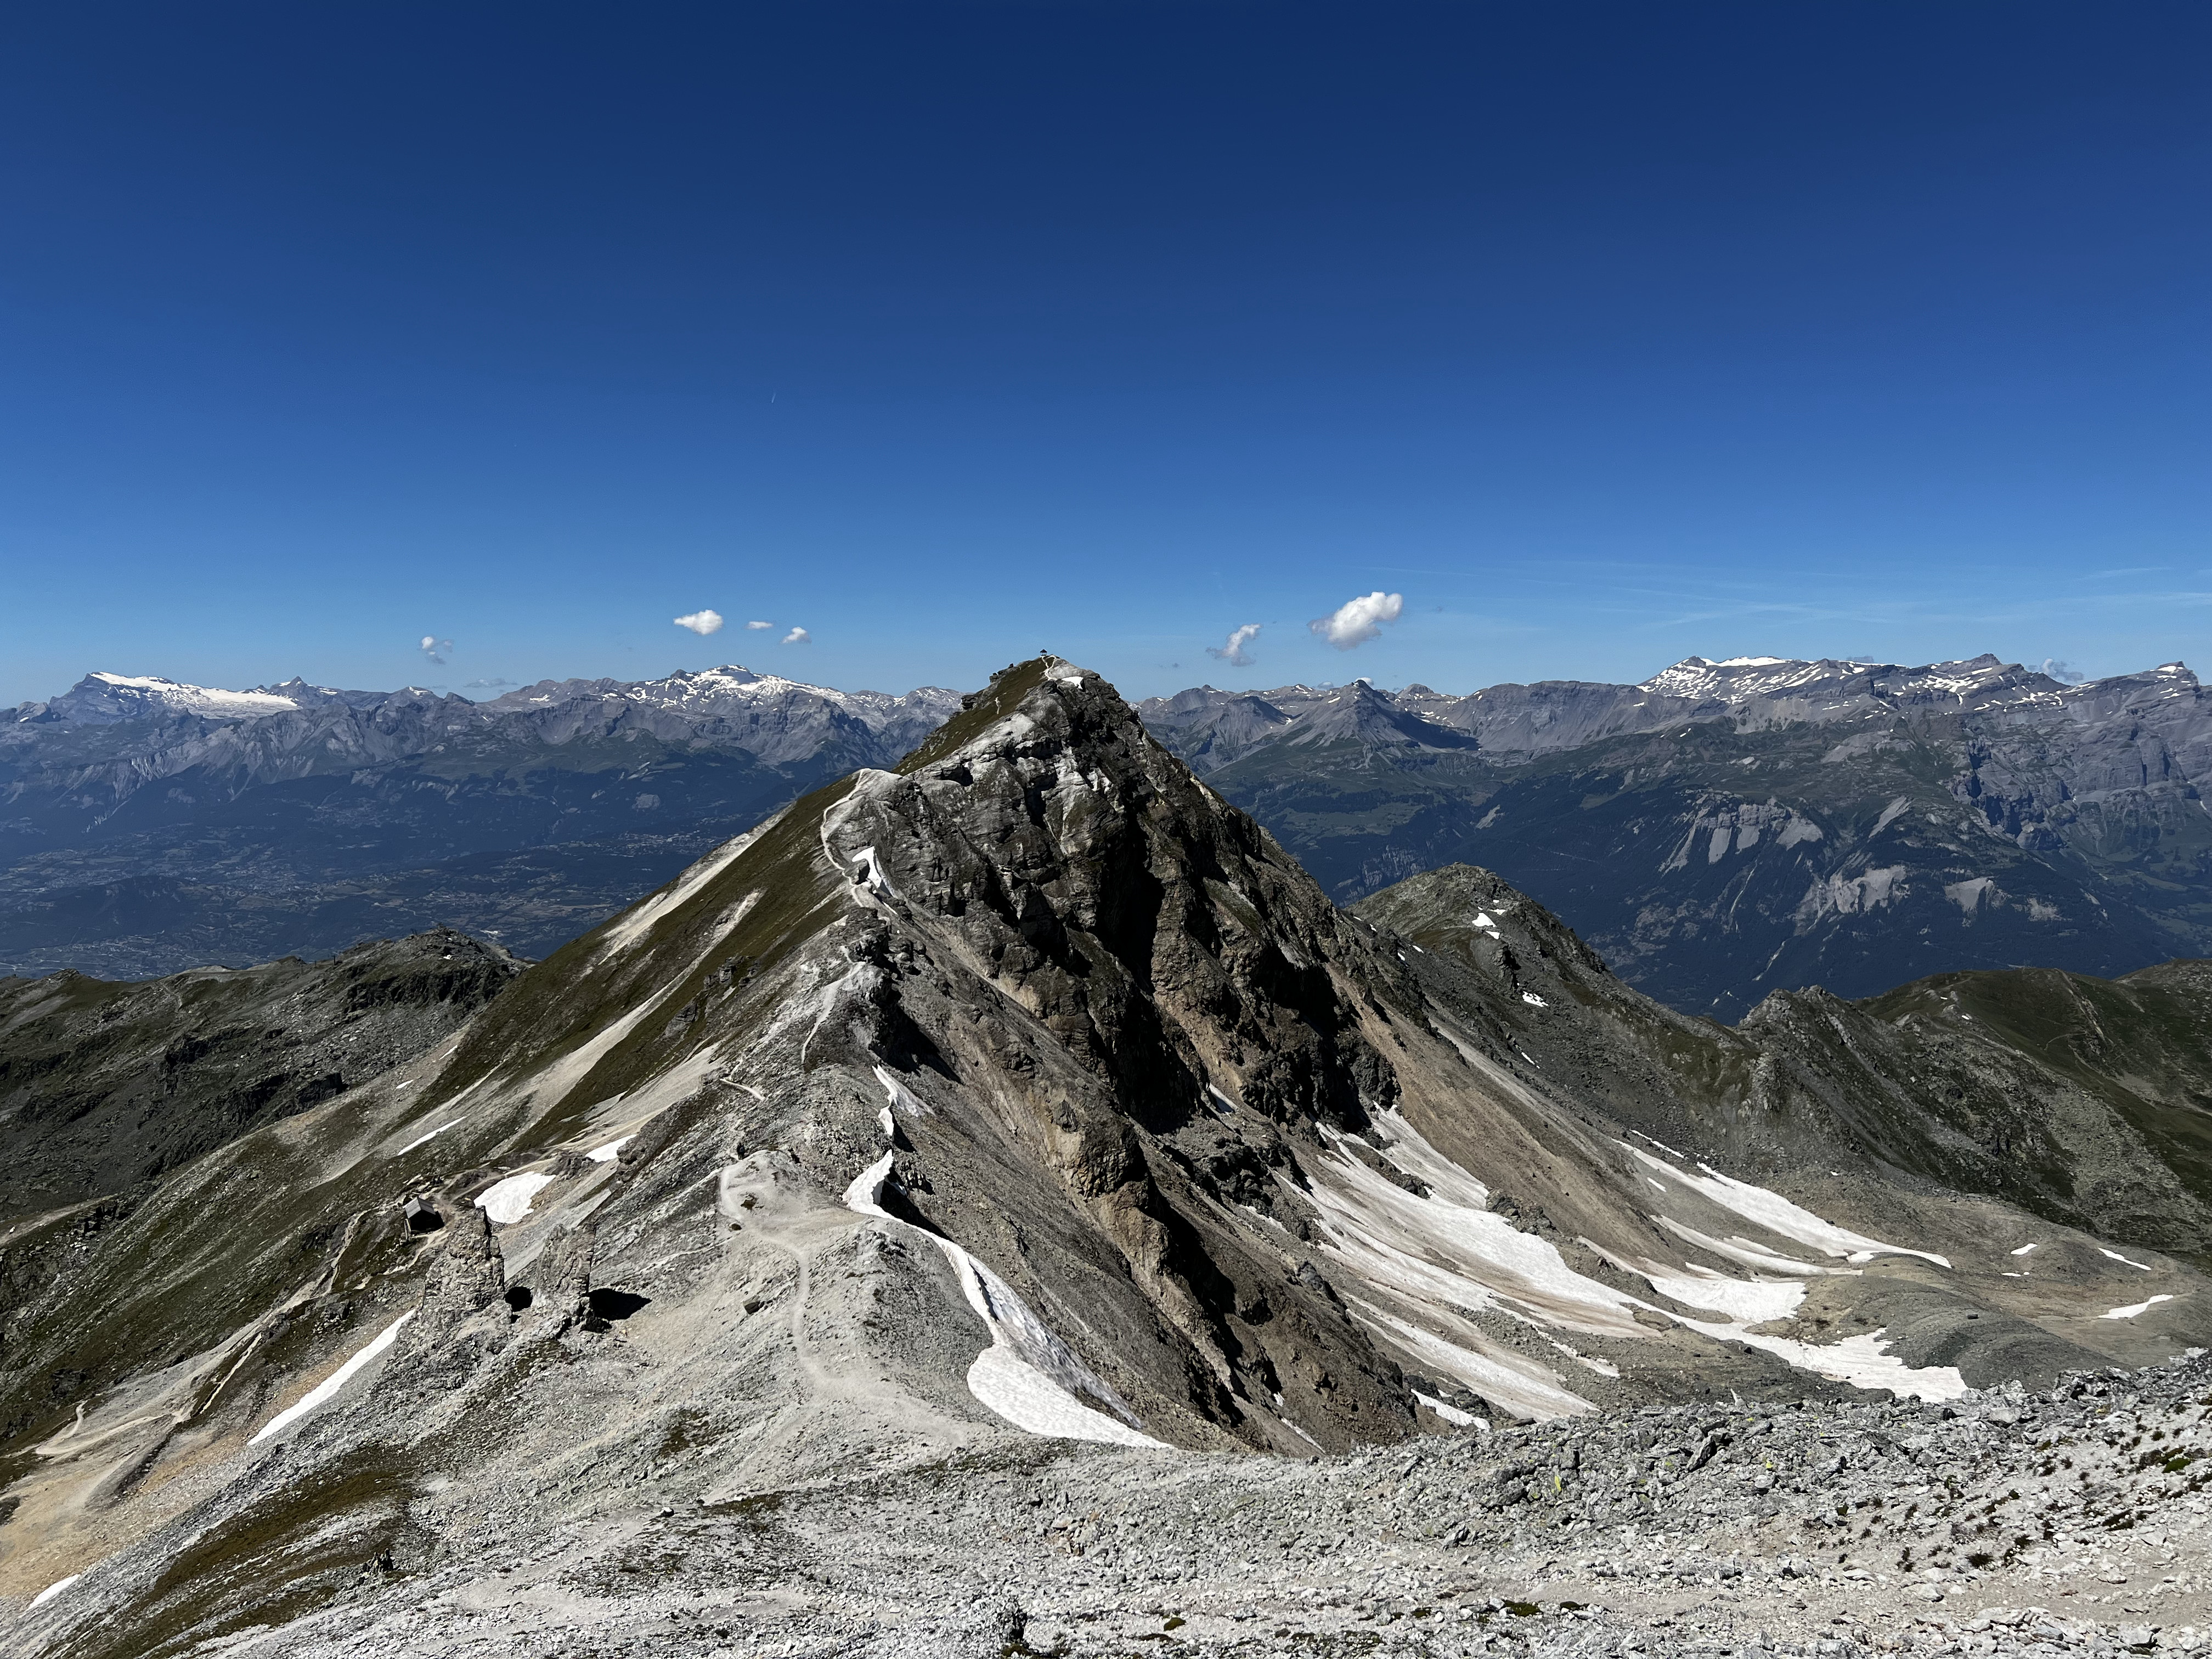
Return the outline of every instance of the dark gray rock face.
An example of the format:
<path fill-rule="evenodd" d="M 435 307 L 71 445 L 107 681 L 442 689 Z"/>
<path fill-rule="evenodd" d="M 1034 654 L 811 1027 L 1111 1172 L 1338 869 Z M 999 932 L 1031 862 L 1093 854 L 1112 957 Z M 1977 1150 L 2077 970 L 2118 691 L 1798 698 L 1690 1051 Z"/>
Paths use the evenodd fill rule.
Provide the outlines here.
<path fill-rule="evenodd" d="M 1201 689 L 1139 705 L 1151 729 L 1226 796 L 1254 812 L 1342 903 L 1423 870 L 1462 861 L 1494 869 L 1569 920 L 1627 979 L 1681 1009 L 1736 1019 L 1773 989 L 1818 985 L 1856 998 L 1937 971 L 2031 964 L 2111 976 L 2176 956 L 2212 952 L 2212 708 L 2195 677 L 2179 665 L 2076 686 L 1988 657 L 1917 668 L 1826 661 L 1687 659 L 1637 687 L 1554 682 L 1448 696 L 1419 685 L 1392 695 L 1366 685 L 1233 695 Z"/>
<path fill-rule="evenodd" d="M 148 977 L 211 963 L 238 966 L 287 954 L 322 955 L 372 939 L 444 923 L 500 940 L 524 955 L 543 955 L 657 884 L 708 848 L 823 781 L 860 766 L 894 763 L 957 704 L 951 691 L 845 694 L 729 667 L 646 682 L 547 681 L 481 704 L 411 688 L 392 693 L 332 690 L 297 681 L 241 693 L 93 674 L 62 696 L 0 716 L 0 972 L 40 975 L 64 967 L 112 977 Z"/>

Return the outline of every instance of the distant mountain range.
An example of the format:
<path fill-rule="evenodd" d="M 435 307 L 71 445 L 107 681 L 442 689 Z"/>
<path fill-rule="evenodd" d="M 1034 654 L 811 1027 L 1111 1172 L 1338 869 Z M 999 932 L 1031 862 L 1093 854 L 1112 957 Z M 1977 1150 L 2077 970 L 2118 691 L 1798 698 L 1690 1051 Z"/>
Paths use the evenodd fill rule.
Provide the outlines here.
<path fill-rule="evenodd" d="M 1772 989 L 1817 983 L 1856 998 L 1940 970 L 2033 965 L 2114 975 L 2175 956 L 2212 954 L 2212 822 L 2201 791 L 2212 776 L 2212 704 L 2182 664 L 2076 685 L 1989 656 L 1917 667 L 1832 660 L 1690 658 L 1637 685 L 1547 681 L 1451 696 L 1417 684 L 1394 694 L 1366 684 L 1238 694 L 1202 687 L 1138 705 L 1149 728 L 1224 796 L 1254 813 L 1342 904 L 1421 871 L 1464 860 L 1494 870 L 1568 919 L 1626 981 L 1681 1009 L 1735 1020 Z"/>
<path fill-rule="evenodd" d="M 1493 870 L 1562 915 L 1631 983 L 1680 1009 L 1735 1021 L 1772 990 L 1817 983 L 1856 999 L 1934 972 L 2039 965 L 2111 977 L 2178 956 L 2212 955 L 2212 823 L 2201 790 L 2212 769 L 2212 714 L 2197 678 L 2180 664 L 2077 685 L 1986 656 L 1918 667 L 1771 658 L 1688 659 L 1637 685 L 1549 681 L 1451 696 L 1424 687 L 1293 686 L 1253 694 L 1197 688 L 1137 706 L 1149 730 L 1226 799 L 1250 811 L 1342 905 L 1419 872 L 1464 861 Z M 71 969 L 117 979 L 307 955 L 448 924 L 540 957 L 805 791 L 859 767 L 891 767 L 960 707 L 951 690 L 845 693 L 731 666 L 647 681 L 544 681 L 481 704 L 412 688 L 386 694 L 284 684 L 235 692 L 103 672 L 0 722 L 0 974 Z"/>
<path fill-rule="evenodd" d="M 288 954 L 327 956 L 358 942 L 449 924 L 539 957 L 658 884 L 706 848 L 832 776 L 898 759 L 958 705 L 955 693 L 927 688 L 902 696 L 831 690 L 731 666 L 644 682 L 544 681 L 481 704 L 415 688 L 374 693 L 286 683 L 240 692 L 111 673 L 92 673 L 64 695 L 0 716 L 0 973 L 40 974 L 67 967 L 110 978 L 140 978 L 214 962 L 237 966 Z"/>

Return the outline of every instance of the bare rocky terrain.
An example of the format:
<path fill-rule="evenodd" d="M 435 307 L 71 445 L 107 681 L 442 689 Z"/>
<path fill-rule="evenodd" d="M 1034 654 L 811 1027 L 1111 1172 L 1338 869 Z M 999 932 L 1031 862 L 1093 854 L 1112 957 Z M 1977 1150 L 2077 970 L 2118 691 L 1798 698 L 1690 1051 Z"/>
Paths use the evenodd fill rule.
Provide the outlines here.
<path fill-rule="evenodd" d="M 2018 1035 L 1976 1013 L 2034 1001 L 1940 985 L 1887 1005 L 1786 998 L 1734 1031 L 1644 998 L 1544 908 L 1483 870 L 1443 870 L 1341 911 L 1267 834 L 1163 749 L 1098 677 L 1048 657 L 1006 670 L 904 761 L 821 787 L 512 981 L 411 1059 L 180 1162 L 18 1307 L 0 1350 L 0 1580 L 9 1651 L 79 1659 L 191 1654 L 1006 1654 L 2189 1650 L 2207 1623 L 2203 1492 L 2212 1310 L 2192 1230 L 2196 967 L 2079 994 L 2096 1021 Z M 51 1225 L 11 1234 L 0 1267 L 57 1248 Z"/>

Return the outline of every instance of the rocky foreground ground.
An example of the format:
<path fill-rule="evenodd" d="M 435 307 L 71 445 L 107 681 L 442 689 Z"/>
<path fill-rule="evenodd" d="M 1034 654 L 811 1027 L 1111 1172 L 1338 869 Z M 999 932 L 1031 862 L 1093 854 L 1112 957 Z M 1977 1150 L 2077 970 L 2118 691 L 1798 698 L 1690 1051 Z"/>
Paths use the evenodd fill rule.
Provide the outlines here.
<path fill-rule="evenodd" d="M 2212 1648 L 2206 1485 L 2212 1480 L 2212 1364 L 2201 1354 L 2164 1369 L 2069 1376 L 2047 1394 L 1991 1390 L 1950 1405 L 1814 1402 L 1659 1407 L 1311 1461 L 1121 1451 L 1042 1441 L 992 1442 L 890 1478 L 704 1501 L 680 1451 L 626 1474 L 627 1493 L 591 1518 L 546 1528 L 490 1492 L 451 1489 L 419 1516 L 465 1550 L 469 1565 L 372 1587 L 344 1611 L 234 1638 L 223 1651 L 382 1656 L 1233 1654 L 1352 1655 L 2193 1652 Z"/>

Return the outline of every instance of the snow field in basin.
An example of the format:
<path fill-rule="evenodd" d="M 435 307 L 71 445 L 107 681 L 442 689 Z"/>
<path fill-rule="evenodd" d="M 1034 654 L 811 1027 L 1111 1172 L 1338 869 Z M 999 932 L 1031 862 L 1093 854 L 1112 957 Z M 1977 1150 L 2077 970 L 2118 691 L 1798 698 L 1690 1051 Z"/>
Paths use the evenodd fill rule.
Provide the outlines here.
<path fill-rule="evenodd" d="M 359 1371 L 391 1347 L 400 1329 L 416 1315 L 412 1309 L 398 1318 L 301 1400 L 276 1416 L 249 1439 L 248 1445 L 258 1444 L 308 1413 L 331 1401 Z"/>
<path fill-rule="evenodd" d="M 1548 1242 L 1520 1231 L 1486 1208 L 1487 1189 L 1419 1135 L 1400 1115 L 1387 1112 L 1376 1120 L 1389 1136 L 1386 1158 L 1431 1188 L 1430 1198 L 1408 1192 L 1344 1150 L 1313 1166 L 1310 1192 L 1333 1256 L 1435 1326 L 1480 1341 L 1480 1332 L 1461 1317 L 1464 1310 L 1490 1308 L 1589 1334 L 1641 1339 L 1632 1310 L 1651 1305 L 1572 1270 Z M 1806 1292 L 1802 1277 L 1740 1281 L 1692 1263 L 1675 1272 L 1655 1263 L 1630 1263 L 1660 1293 L 1686 1306 L 1708 1309 L 1726 1317 L 1711 1322 L 1668 1312 L 1678 1323 L 1716 1340 L 1738 1342 L 1771 1352 L 1793 1366 L 1834 1380 L 1935 1400 L 1956 1399 L 1966 1386 L 1955 1367 L 1911 1368 L 1888 1353 L 1880 1331 L 1826 1346 L 1752 1334 L 1749 1328 L 1794 1312 Z M 1392 1341 L 1510 1409 L 1540 1419 L 1589 1409 L 1588 1403 L 1517 1357 L 1485 1353 L 1360 1300 L 1359 1316 Z M 1701 1182 L 1640 1152 L 1637 1156 L 1681 1181 L 1717 1188 L 1765 1227 L 1770 1212 L 1832 1254 L 1893 1249 L 1826 1223 L 1776 1195 L 1721 1176 Z M 1757 1267 L 1798 1273 L 1851 1271 L 1794 1261 L 1744 1241 L 1726 1248 L 1670 1222 L 1676 1233 Z M 1569 1350 L 1568 1356 L 1595 1370 L 1606 1365 Z"/>
<path fill-rule="evenodd" d="M 1718 1340 L 1736 1342 L 1774 1354 L 1793 1367 L 1864 1389 L 1891 1389 L 1901 1397 L 1912 1396 L 1934 1402 L 1959 1399 L 1968 1390 L 1961 1372 L 1955 1367 L 1910 1368 L 1899 1357 L 1889 1354 L 1882 1331 L 1852 1336 L 1833 1344 L 1816 1345 L 1753 1333 L 1739 1323 L 1713 1324 L 1684 1319 L 1680 1323 Z"/>
<path fill-rule="evenodd" d="M 1790 1316 L 1802 1303 L 1807 1289 L 1802 1281 L 1790 1279 L 1747 1282 L 1730 1279 L 1692 1263 L 1680 1274 L 1653 1271 L 1656 1262 L 1637 1269 L 1658 1292 L 1686 1305 L 1720 1312 L 1750 1325 Z"/>
<path fill-rule="evenodd" d="M 1735 1179 L 1700 1164 L 1701 1176 L 1693 1176 L 1626 1142 L 1617 1142 L 1649 1168 L 1658 1170 L 1719 1206 L 1777 1235 L 1817 1249 L 1827 1255 L 1862 1262 L 1881 1254 L 1916 1256 L 1948 1269 L 1952 1264 L 1940 1255 L 1887 1243 L 1832 1224 L 1778 1194 Z"/>
<path fill-rule="evenodd" d="M 611 1162 L 617 1157 L 622 1148 L 635 1137 L 634 1133 L 620 1137 L 599 1147 L 590 1150 L 586 1155 L 590 1161 L 597 1163 Z"/>
<path fill-rule="evenodd" d="M 1173 1449 L 1113 1417 L 1086 1406 L 1076 1396 L 1078 1389 L 1109 1401 L 1116 1397 L 1029 1308 L 1007 1284 L 957 1243 L 934 1234 L 924 1233 L 953 1265 L 967 1300 L 991 1334 L 993 1344 L 971 1363 L 966 1379 L 970 1393 L 981 1405 L 1016 1427 L 1032 1434 L 1155 1449 Z M 847 1208 L 907 1226 L 882 1208 L 878 1199 L 890 1174 L 894 1155 L 887 1152 L 852 1182 L 842 1197 Z M 886 1079 L 894 1103 L 907 1091 Z"/>
<path fill-rule="evenodd" d="M 520 1221 L 529 1214 L 535 1194 L 554 1182 L 553 1176 L 535 1172 L 526 1172 L 501 1180 L 478 1196 L 475 1202 L 495 1224 L 508 1224 Z"/>

